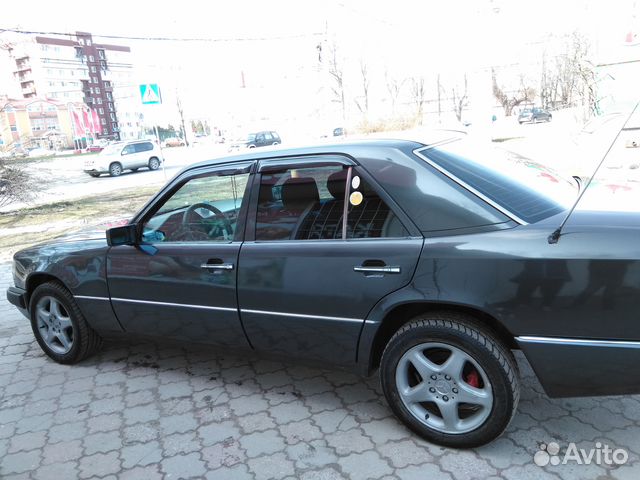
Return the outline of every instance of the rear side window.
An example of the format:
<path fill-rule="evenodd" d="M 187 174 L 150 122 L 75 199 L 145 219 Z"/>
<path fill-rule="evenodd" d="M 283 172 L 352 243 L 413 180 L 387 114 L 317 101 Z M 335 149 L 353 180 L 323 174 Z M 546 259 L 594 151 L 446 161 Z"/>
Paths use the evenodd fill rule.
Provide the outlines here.
<path fill-rule="evenodd" d="M 343 239 L 343 226 L 345 207 L 345 194 L 347 197 L 346 239 L 365 238 L 406 237 L 408 232 L 390 208 L 354 169 L 352 175 L 359 180 L 347 186 L 348 171 L 344 166 L 331 166 L 300 168 L 292 168 L 278 172 L 262 173 L 257 212 L 256 240 L 261 241 L 290 240 L 320 240 Z"/>
<path fill-rule="evenodd" d="M 141 143 L 135 144 L 135 151 L 139 153 L 142 152 L 149 151 L 153 149 L 153 144 L 149 142 L 143 142 L 145 143 Z"/>

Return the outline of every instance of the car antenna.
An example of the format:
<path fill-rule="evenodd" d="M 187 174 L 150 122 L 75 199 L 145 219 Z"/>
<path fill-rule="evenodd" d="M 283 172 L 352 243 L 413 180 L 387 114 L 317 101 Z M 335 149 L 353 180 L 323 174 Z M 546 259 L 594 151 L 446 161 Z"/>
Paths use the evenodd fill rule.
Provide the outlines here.
<path fill-rule="evenodd" d="M 567 214 L 557 229 L 553 233 L 548 236 L 548 244 L 555 244 L 559 241 L 563 228 L 577 206 L 584 194 L 587 190 L 596 174 L 600 168 L 609 153 L 618 139 L 621 133 L 625 128 L 627 124 L 634 114 L 640 103 L 640 101 L 635 104 L 635 105 L 631 112 L 609 146 L 604 155 L 596 167 L 593 173 L 580 193 Z"/>

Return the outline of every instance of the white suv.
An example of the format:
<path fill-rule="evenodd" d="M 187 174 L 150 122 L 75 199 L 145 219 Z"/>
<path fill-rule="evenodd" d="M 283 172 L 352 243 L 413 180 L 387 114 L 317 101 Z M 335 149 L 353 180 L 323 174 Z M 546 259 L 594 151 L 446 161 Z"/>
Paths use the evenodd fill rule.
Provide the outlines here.
<path fill-rule="evenodd" d="M 123 171 L 128 169 L 134 172 L 143 167 L 147 167 L 151 170 L 157 170 L 161 165 L 164 160 L 159 147 L 153 141 L 143 140 L 138 141 L 120 142 L 109 145 L 98 154 L 98 155 L 86 158 L 84 164 L 84 172 L 94 177 L 98 177 L 102 173 L 108 173 L 112 176 L 119 176 Z"/>

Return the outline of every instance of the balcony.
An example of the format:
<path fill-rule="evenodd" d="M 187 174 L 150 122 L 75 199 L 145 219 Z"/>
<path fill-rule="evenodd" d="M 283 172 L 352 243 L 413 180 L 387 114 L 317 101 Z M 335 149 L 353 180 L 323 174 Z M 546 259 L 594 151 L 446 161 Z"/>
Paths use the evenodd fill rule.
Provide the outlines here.
<path fill-rule="evenodd" d="M 31 66 L 29 61 L 23 61 L 25 60 L 21 61 L 16 61 L 16 70 L 14 70 L 14 73 L 23 72 L 29 70 L 31 70 Z"/>
<path fill-rule="evenodd" d="M 25 87 L 23 87 L 22 90 L 21 89 L 23 96 L 30 96 L 35 95 L 36 91 L 35 86 L 32 85 Z"/>
<path fill-rule="evenodd" d="M 20 72 L 14 72 L 14 76 L 16 80 L 22 83 L 32 81 L 31 75 L 31 71 L 24 71 Z"/>

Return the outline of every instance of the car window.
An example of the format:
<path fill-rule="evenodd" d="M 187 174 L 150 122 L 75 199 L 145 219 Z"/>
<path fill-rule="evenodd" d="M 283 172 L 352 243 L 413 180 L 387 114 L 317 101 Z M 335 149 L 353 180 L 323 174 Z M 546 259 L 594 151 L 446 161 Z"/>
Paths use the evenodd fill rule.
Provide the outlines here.
<path fill-rule="evenodd" d="M 126 145 L 122 151 L 122 154 L 127 155 L 125 154 L 130 154 L 135 153 L 135 145 L 133 144 L 128 144 L 130 145 Z"/>
<path fill-rule="evenodd" d="M 267 141 L 272 141 L 273 137 L 272 137 L 271 133 L 267 132 L 264 135 L 264 139 Z"/>
<path fill-rule="evenodd" d="M 143 226 L 143 240 L 149 242 L 229 242 L 234 238 L 238 216 L 249 176 L 248 173 L 229 175 L 210 174 L 192 179 L 184 184 L 160 206 L 156 212 Z"/>
<path fill-rule="evenodd" d="M 256 222 L 256 241 L 292 240 L 322 240 L 343 238 L 343 222 L 345 207 L 345 192 L 349 198 L 347 208 L 347 238 L 405 237 L 408 233 L 391 210 L 372 188 L 357 175 L 359 184 L 357 189 L 352 188 L 347 192 L 347 168 L 338 165 L 332 166 L 301 168 L 292 168 L 278 172 L 263 173 L 261 177 Z"/>
<path fill-rule="evenodd" d="M 463 142 L 456 142 L 439 147 L 423 150 L 422 154 L 497 204 L 526 222 L 533 223 L 564 211 L 572 205 L 579 192 L 575 182 L 560 175 L 552 169 L 509 151 Z"/>
<path fill-rule="evenodd" d="M 264 134 L 261 133 L 256 136 L 256 140 L 257 142 L 261 142 L 264 141 Z"/>
<path fill-rule="evenodd" d="M 153 149 L 153 145 L 149 142 L 144 142 L 146 143 L 141 143 L 135 144 L 135 151 L 138 152 L 142 152 L 149 151 Z"/>

